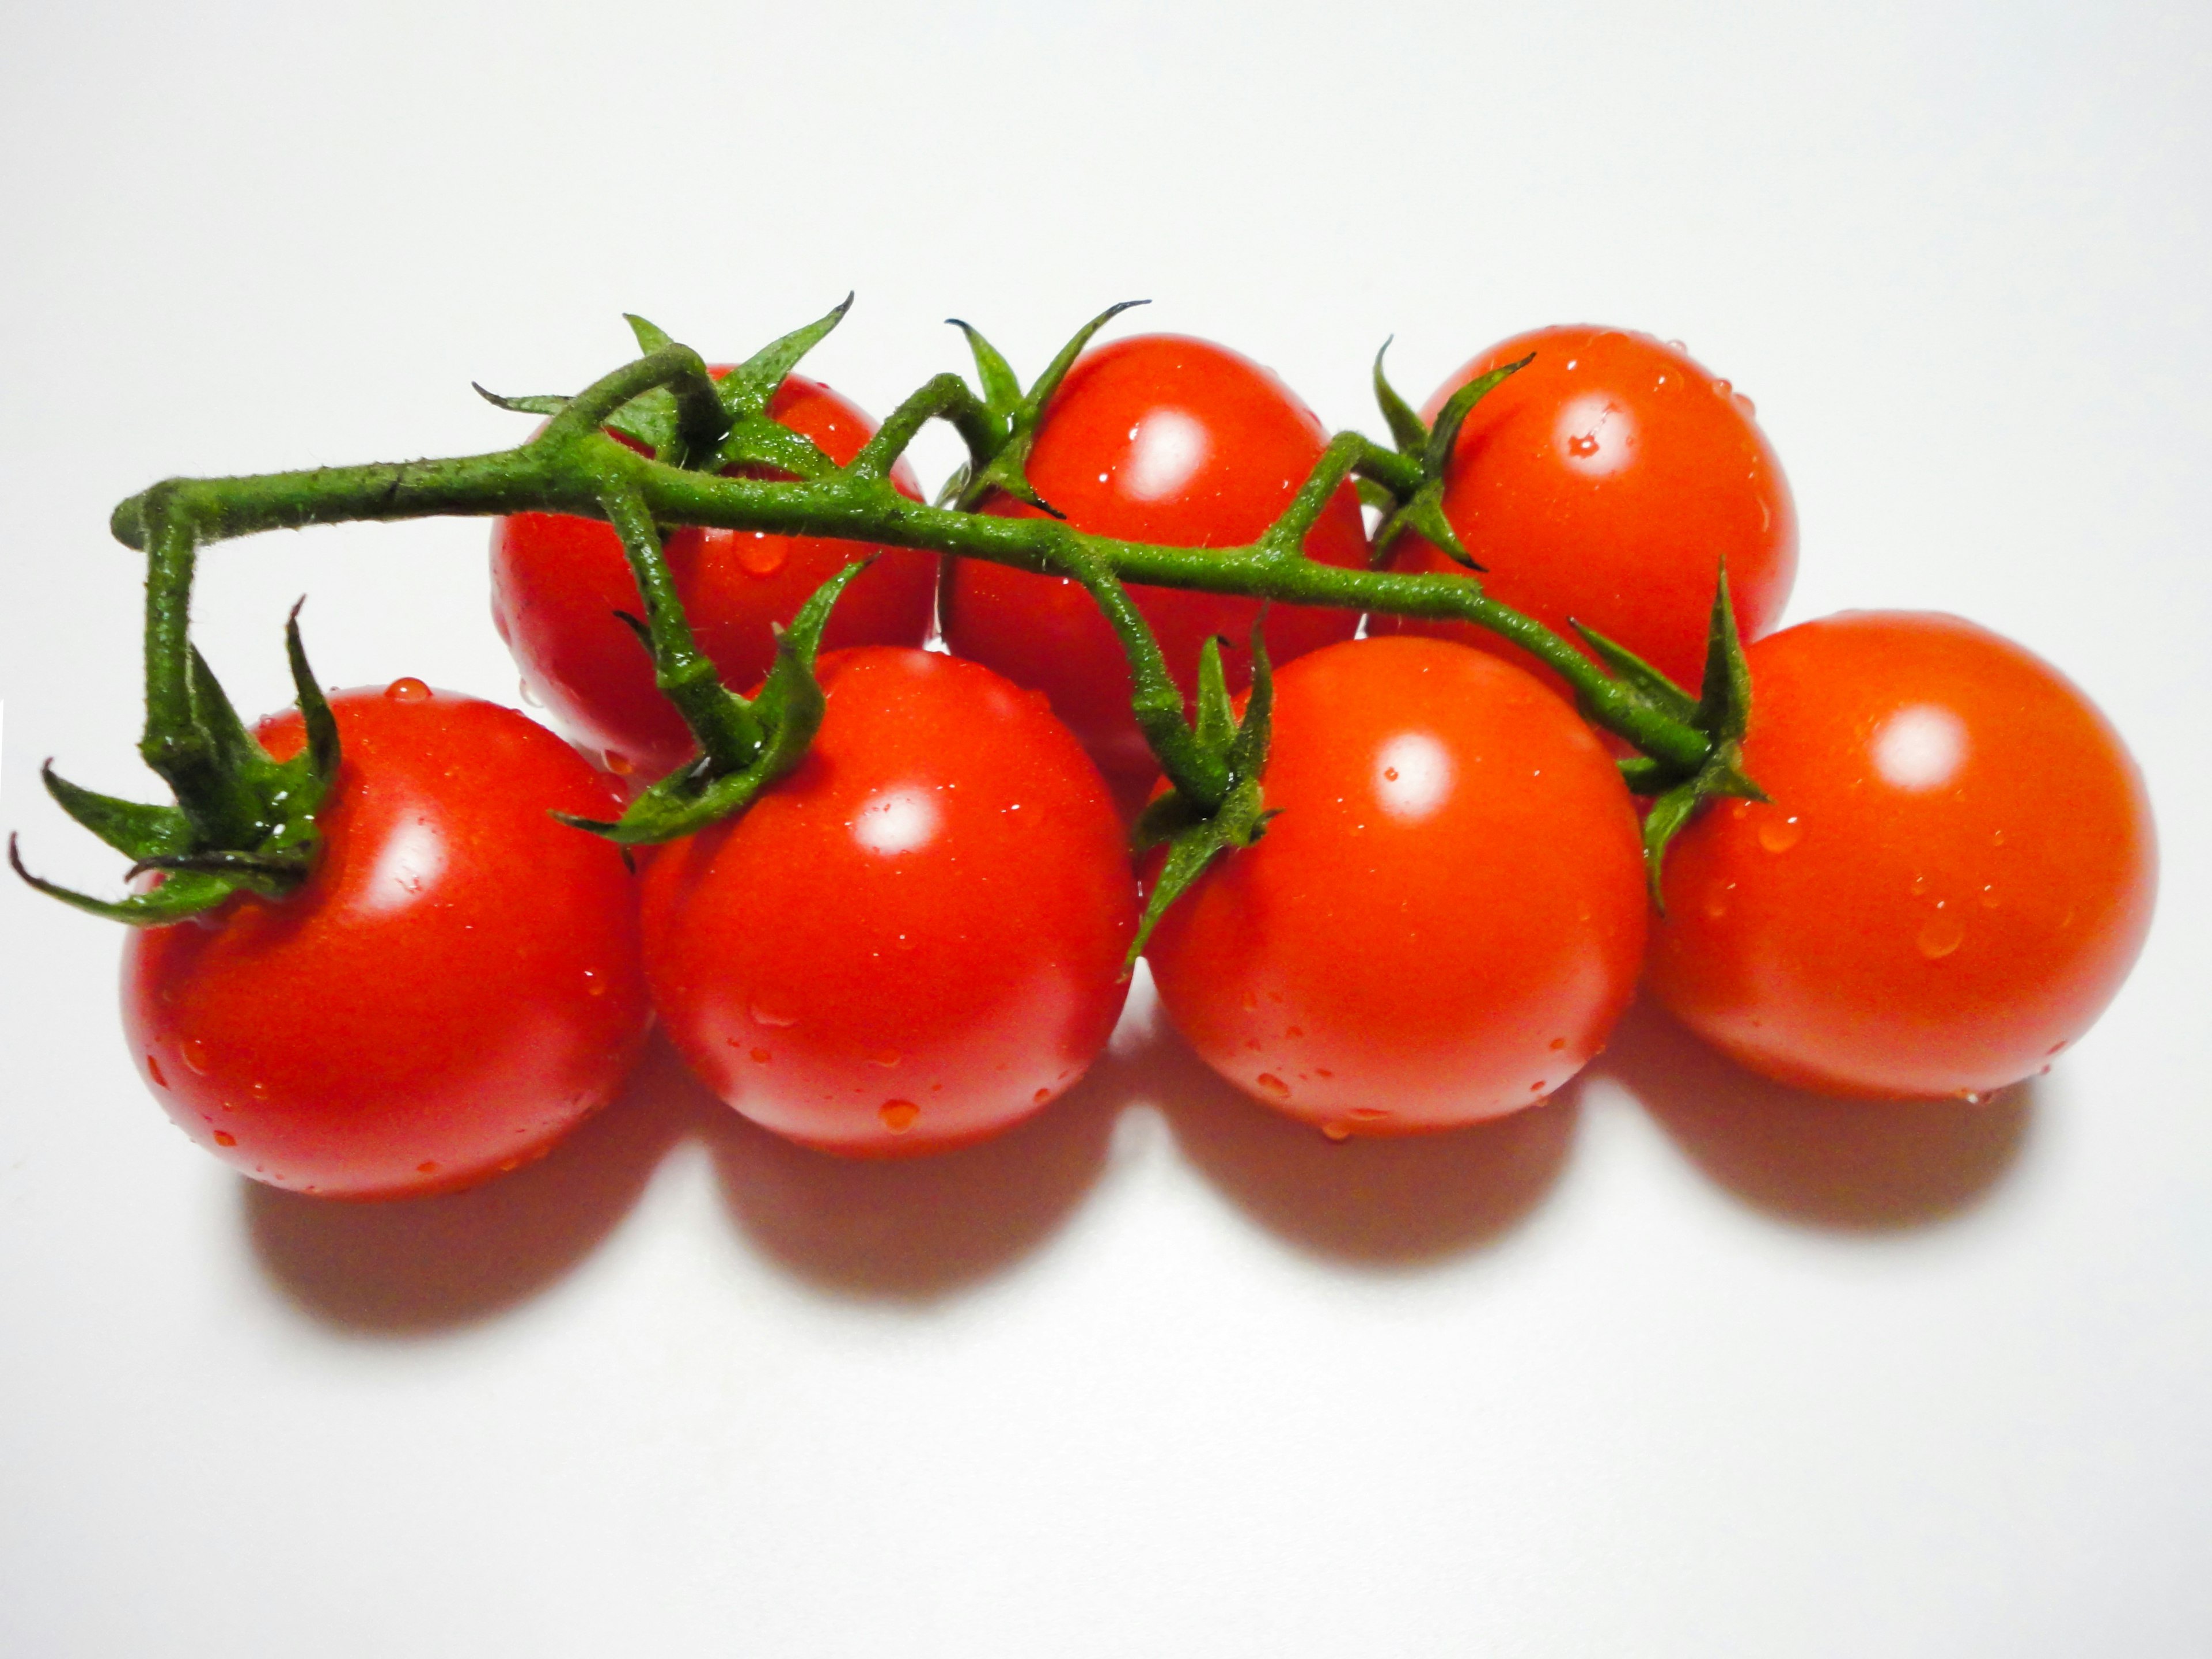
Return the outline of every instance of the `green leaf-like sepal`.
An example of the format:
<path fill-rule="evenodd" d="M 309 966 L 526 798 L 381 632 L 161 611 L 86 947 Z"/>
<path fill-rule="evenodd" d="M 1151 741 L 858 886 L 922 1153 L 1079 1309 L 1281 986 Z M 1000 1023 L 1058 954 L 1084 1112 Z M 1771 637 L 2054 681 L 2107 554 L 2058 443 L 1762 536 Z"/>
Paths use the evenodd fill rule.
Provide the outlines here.
<path fill-rule="evenodd" d="M 763 416 L 788 374 L 813 347 L 834 331 L 852 307 L 855 297 L 851 294 L 824 315 L 782 336 L 723 377 L 717 385 L 726 410 L 733 419 L 744 415 Z"/>
<path fill-rule="evenodd" d="M 769 787 L 799 765 L 818 729 L 827 702 L 813 669 L 822 635 L 836 599 L 869 562 L 849 563 L 817 589 L 775 640 L 776 659 L 758 695 L 748 705 L 765 735 L 754 755 L 741 767 L 717 772 L 702 756 L 651 786 L 637 797 L 617 821 L 605 822 L 556 811 L 558 820 L 625 846 L 656 844 L 682 838 L 742 811 Z"/>
<path fill-rule="evenodd" d="M 1397 540 L 1409 532 L 1422 536 L 1467 570 L 1476 573 L 1484 570 L 1462 544 L 1442 507 L 1443 487 L 1440 480 L 1425 483 L 1388 518 L 1376 534 L 1370 558 L 1376 568 L 1386 563 Z"/>
<path fill-rule="evenodd" d="M 1394 388 L 1386 377 L 1383 366 L 1384 356 L 1392 341 L 1387 339 L 1374 362 L 1373 383 L 1376 398 L 1400 453 L 1419 456 L 1425 452 L 1430 428 Z"/>
<path fill-rule="evenodd" d="M 1615 680 L 1642 704 L 1673 720 L 1694 725 L 1698 702 L 1656 667 L 1576 619 L 1569 618 L 1569 623 L 1610 670 Z"/>
<path fill-rule="evenodd" d="M 53 771 L 50 760 L 41 769 L 41 778 L 51 796 L 72 819 L 115 850 L 135 860 L 183 851 L 191 842 L 191 825 L 181 811 L 173 806 L 139 804 L 94 793 L 73 784 Z"/>
<path fill-rule="evenodd" d="M 570 402 L 567 396 L 552 394 L 510 397 L 493 392 L 478 383 L 471 382 L 472 388 L 484 399 L 496 407 L 513 412 L 549 416 L 558 414 Z"/>
<path fill-rule="evenodd" d="M 1019 382 L 1006 359 L 973 326 L 961 319 L 947 319 L 948 325 L 962 329 L 975 362 L 985 408 L 1009 426 L 1023 401 Z"/>
<path fill-rule="evenodd" d="M 1076 331 L 1018 402 L 1005 412 L 1008 423 L 1008 437 L 984 465 L 975 467 L 956 500 L 962 510 L 973 510 L 994 492 L 1004 494 L 1060 520 L 1066 516 L 1040 496 L 1026 477 L 1025 468 L 1045 409 L 1085 347 L 1103 325 L 1122 312 L 1148 301 L 1133 301 L 1111 305 Z M 979 372 L 985 380 L 985 403 L 995 414 L 1012 379 L 1012 371 L 986 342 L 976 352 Z M 964 324 L 958 324 L 969 335 L 973 349 L 981 338 Z M 988 350 L 993 362 L 987 367 L 983 353 Z"/>
<path fill-rule="evenodd" d="M 647 356 L 676 343 L 673 337 L 648 320 L 635 313 L 624 313 L 624 319 L 630 328 L 641 351 Z"/>

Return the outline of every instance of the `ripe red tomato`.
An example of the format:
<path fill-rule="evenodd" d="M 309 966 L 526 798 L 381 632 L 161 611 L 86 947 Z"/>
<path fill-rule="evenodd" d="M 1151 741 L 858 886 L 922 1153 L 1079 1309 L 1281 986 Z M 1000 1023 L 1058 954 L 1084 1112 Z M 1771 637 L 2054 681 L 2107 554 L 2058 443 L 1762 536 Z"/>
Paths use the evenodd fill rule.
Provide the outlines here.
<path fill-rule="evenodd" d="M 1693 692 L 1698 685 L 1719 561 L 1725 556 L 1739 629 L 1746 640 L 1759 638 L 1778 621 L 1795 576 L 1797 535 L 1792 498 L 1778 459 L 1753 417 L 1751 402 L 1677 349 L 1641 334 L 1582 326 L 1543 328 L 1505 341 L 1464 366 L 1439 389 L 1425 412 L 1431 420 L 1452 392 L 1478 376 L 1534 352 L 1534 361 L 1485 395 L 1466 418 L 1445 476 L 1444 514 L 1466 550 L 1486 569 L 1485 591 L 1571 638 L 1570 617 L 1626 646 Z M 1528 667 L 1534 659 L 1486 632 L 1462 624 L 1405 620 L 1370 630 L 1429 633 L 1474 644 Z M 1407 536 L 1394 550 L 1394 568 L 1448 571 L 1460 568 L 1425 539 Z"/>
<path fill-rule="evenodd" d="M 1527 674 L 1494 658 L 1433 639 L 1395 638 L 1346 643 L 1305 657 L 1279 675 L 1264 793 L 1276 816 L 1256 845 L 1224 854 L 1164 917 L 1147 951 L 1162 1004 L 1213 1069 L 1264 1102 L 1331 1133 L 1395 1134 L 1449 1127 L 1505 1114 L 1543 1100 L 1596 1054 L 1632 994 L 1647 923 L 1636 814 L 1604 748 L 1565 704 Z"/>
<path fill-rule="evenodd" d="M 1121 965 L 1137 920 L 1135 883 L 1115 810 L 1096 769 L 1040 698 L 970 663 L 916 650 L 864 648 L 823 658 L 817 667 L 828 702 L 820 732 L 803 763 L 738 817 L 663 848 L 644 879 L 647 967 L 665 1029 L 695 1073 L 744 1115 L 791 1139 L 843 1154 L 884 1158 L 939 1150 L 991 1136 L 1030 1114 L 1076 1082 L 1109 1036 L 1127 992 Z"/>
<path fill-rule="evenodd" d="M 584 747 L 605 755 L 611 769 L 659 777 L 690 757 L 692 740 L 674 708 L 655 688 L 649 654 L 615 612 L 640 613 L 641 603 L 616 532 L 603 522 L 564 515 L 528 513 L 499 520 L 492 535 L 493 619 L 522 669 L 525 686 Z M 773 663 L 772 623 L 787 623 L 804 600 L 844 565 L 878 552 L 883 556 L 845 590 L 826 630 L 825 645 L 921 644 L 933 620 L 939 556 L 834 539 L 684 526 L 670 533 L 664 552 L 698 643 L 731 686 L 756 684 Z M 840 465 L 850 460 L 873 434 L 874 427 L 857 408 L 826 386 L 792 374 L 769 404 L 771 417 L 813 441 Z M 902 493 L 920 499 L 915 476 L 902 460 L 891 476 Z"/>
<path fill-rule="evenodd" d="M 1319 422 L 1270 371 L 1225 348 L 1184 337 L 1152 336 L 1117 341 L 1080 357 L 1048 405 L 1025 472 L 1037 492 L 1081 531 L 1158 544 L 1222 548 L 1253 542 L 1283 511 L 1322 454 L 1327 436 Z M 1131 683 L 1123 651 L 1092 599 L 1077 581 L 956 559 L 946 573 L 942 623 L 950 648 L 1048 696 L 1054 709 L 1109 774 L 1149 773 L 1157 769 L 1130 712 Z M 1231 690 L 1249 684 L 1249 644 L 1257 600 L 1139 586 L 1132 590 L 1187 698 L 1192 692 L 1205 639 L 1222 635 Z M 1278 664 L 1354 634 L 1356 612 L 1276 605 L 1269 609 L 1266 638 Z M 1346 484 L 1307 536 L 1306 550 L 1313 558 L 1346 568 L 1364 565 L 1369 550 L 1355 489 Z M 1001 496 L 984 510 L 1012 516 L 1036 516 L 1028 506 Z"/>
<path fill-rule="evenodd" d="M 1750 1068 L 1795 1085 L 1843 1095 L 1898 1097 L 1979 1094 L 2028 1076 L 2087 1029 L 2118 989 L 2142 945 L 2153 906 L 2156 858 L 2149 809 L 2137 769 L 2112 728 L 2075 687 L 2037 657 L 1981 628 L 1948 615 L 1850 611 L 1784 630 L 1748 650 L 1754 697 L 1744 763 L 1772 802 L 1717 804 L 1681 833 L 1667 856 L 1667 915 L 1655 933 L 1650 969 L 1654 994 L 1692 1029 Z"/>
<path fill-rule="evenodd" d="M 406 680 L 332 696 L 344 757 L 318 819 L 325 837 L 319 862 L 301 890 L 278 903 L 243 894 L 201 918 L 132 933 L 125 954 L 123 1008 L 127 1036 L 157 1100 L 193 1139 L 253 1177 L 283 1188 L 349 1199 L 379 1198 L 458 1188 L 537 1157 L 617 1091 L 644 1040 L 650 1011 L 638 950 L 635 884 L 614 846 L 553 821 L 549 808 L 605 817 L 617 805 L 610 785 L 556 737 L 515 712 Z M 261 738 L 279 759 L 297 754 L 304 741 L 299 716 L 289 713 L 262 724 Z"/>

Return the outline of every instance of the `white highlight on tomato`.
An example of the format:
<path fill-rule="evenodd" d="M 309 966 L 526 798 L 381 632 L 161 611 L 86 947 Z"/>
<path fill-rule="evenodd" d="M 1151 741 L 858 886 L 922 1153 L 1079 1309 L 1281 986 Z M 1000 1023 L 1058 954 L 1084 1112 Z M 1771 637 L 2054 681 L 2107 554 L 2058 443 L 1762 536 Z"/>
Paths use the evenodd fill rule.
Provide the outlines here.
<path fill-rule="evenodd" d="M 892 789 L 878 793 L 864 804 L 851 824 L 854 839 L 866 850 L 887 856 L 913 851 L 926 846 L 936 835 L 941 817 L 937 805 L 927 793 L 915 789 Z"/>
<path fill-rule="evenodd" d="M 1211 445 L 1206 428 L 1190 415 L 1174 408 L 1153 410 L 1131 432 L 1131 447 L 1122 469 L 1122 488 L 1127 494 L 1139 500 L 1156 501 L 1172 495 L 1188 483 L 1207 458 Z"/>
<path fill-rule="evenodd" d="M 1635 417 L 1604 392 L 1592 392 L 1570 401 L 1561 409 L 1555 423 L 1553 440 L 1559 452 L 1577 471 L 1589 476 L 1606 476 L 1620 470 L 1632 461 L 1638 434 Z"/>
<path fill-rule="evenodd" d="M 447 860 L 446 838 L 427 820 L 419 818 L 394 829 L 356 893 L 359 908 L 368 914 L 387 914 L 410 906 L 442 874 Z"/>
<path fill-rule="evenodd" d="M 1401 821 L 1417 822 L 1433 815 L 1449 794 L 1455 770 L 1449 752 L 1434 738 L 1424 732 L 1407 732 L 1390 739 L 1376 754 L 1374 790 L 1382 810 Z"/>
<path fill-rule="evenodd" d="M 1887 718 L 1876 731 L 1870 747 L 1874 763 L 1882 779 L 1897 788 L 1919 793 L 1943 787 L 1954 777 L 1965 759 L 1968 745 L 1966 730 L 1958 716 L 1948 708 L 1929 703 L 1905 707 Z"/>

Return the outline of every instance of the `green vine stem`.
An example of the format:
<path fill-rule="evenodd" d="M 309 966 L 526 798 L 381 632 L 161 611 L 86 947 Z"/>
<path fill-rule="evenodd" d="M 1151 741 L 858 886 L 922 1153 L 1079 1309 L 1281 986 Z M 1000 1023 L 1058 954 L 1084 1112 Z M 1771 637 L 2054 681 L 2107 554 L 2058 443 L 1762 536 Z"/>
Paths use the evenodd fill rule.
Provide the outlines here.
<path fill-rule="evenodd" d="M 110 526 L 119 542 L 150 553 L 148 599 L 149 759 L 185 798 L 197 782 L 188 744 L 180 750 L 183 639 L 195 550 L 210 543 L 269 530 L 351 521 L 549 511 L 630 523 L 678 524 L 835 538 L 936 551 L 1056 575 L 1099 569 L 1121 581 L 1471 623 L 1522 647 L 1571 685 L 1586 716 L 1677 775 L 1695 773 L 1710 757 L 1714 740 L 1541 623 L 1487 597 L 1472 576 L 1340 568 L 1306 558 L 1300 547 L 1304 528 L 1340 483 L 1355 474 L 1396 489 L 1413 483 L 1417 463 L 1354 432 L 1338 435 L 1279 520 L 1256 542 L 1237 548 L 1193 550 L 1087 535 L 1057 520 L 989 516 L 910 501 L 888 483 L 890 465 L 928 417 L 944 414 L 969 441 L 979 474 L 994 457 L 975 448 L 995 435 L 987 412 L 956 375 L 941 375 L 906 402 L 851 466 L 792 479 L 731 477 L 684 468 L 640 453 L 605 433 L 602 424 L 629 401 L 672 386 L 689 416 L 707 374 L 697 353 L 668 345 L 620 369 L 571 400 L 536 437 L 513 449 L 470 457 L 227 477 L 168 480 L 118 505 Z"/>

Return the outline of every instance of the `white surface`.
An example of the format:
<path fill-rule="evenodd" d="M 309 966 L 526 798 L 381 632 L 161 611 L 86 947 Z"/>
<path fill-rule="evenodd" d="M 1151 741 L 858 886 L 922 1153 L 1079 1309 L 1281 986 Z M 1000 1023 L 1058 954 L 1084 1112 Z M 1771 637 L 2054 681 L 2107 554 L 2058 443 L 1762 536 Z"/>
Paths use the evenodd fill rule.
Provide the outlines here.
<path fill-rule="evenodd" d="M 921 1167 L 854 1170 L 772 1143 L 654 1060 L 624 1102 L 544 1165 L 456 1200 L 349 1210 L 251 1189 L 189 1147 L 144 1097 L 115 1032 L 112 932 L 0 883 L 0 1653 L 127 1655 L 2180 1655 L 2212 1651 L 2212 1297 L 2205 730 L 2212 493 L 2212 11 L 2194 4 L 1670 9 L 1251 6 L 10 7 L 0 26 L 0 456 L 6 822 L 58 878 L 111 884 L 115 863 L 43 799 L 41 757 L 89 785 L 135 789 L 137 560 L 105 538 L 108 507 L 156 477 L 480 449 L 516 430 L 467 389 L 568 390 L 623 358 L 626 308 L 727 356 L 860 292 L 818 370 L 876 410 L 964 354 L 939 318 L 968 316 L 1032 372 L 1073 325 L 1111 299 L 1152 296 L 1141 325 L 1211 334 L 1270 362 L 1334 425 L 1378 427 L 1364 383 L 1380 339 L 1413 398 L 1490 340 L 1546 321 L 1606 319 L 1677 337 L 1754 396 L 1797 491 L 1805 557 L 1793 617 L 1852 605 L 1955 608 L 2026 641 L 2093 690 L 2147 769 L 2167 854 L 2159 923 L 2120 1002 L 2045 1081 L 1984 1111 L 1843 1109 L 1758 1087 L 1647 1017 L 1548 1112 L 1430 1145 L 1332 1146 L 1233 1097 L 1134 1013 L 1091 1084 L 1012 1139 Z M 513 690 L 485 614 L 483 526 L 437 523 L 265 538 L 208 558 L 199 632 L 245 707 L 283 702 L 282 612 L 298 592 L 323 677 Z"/>

